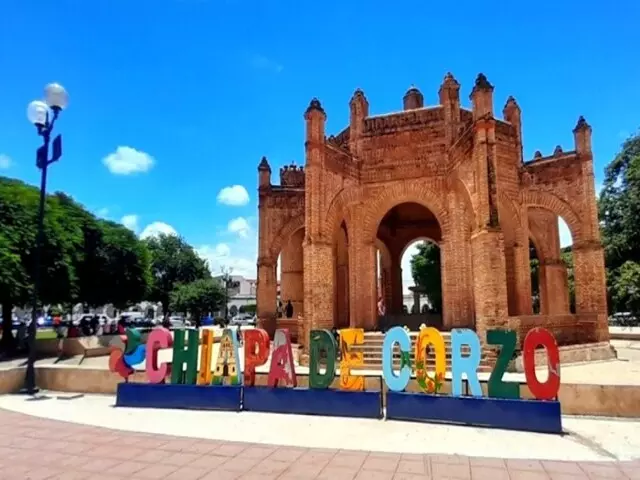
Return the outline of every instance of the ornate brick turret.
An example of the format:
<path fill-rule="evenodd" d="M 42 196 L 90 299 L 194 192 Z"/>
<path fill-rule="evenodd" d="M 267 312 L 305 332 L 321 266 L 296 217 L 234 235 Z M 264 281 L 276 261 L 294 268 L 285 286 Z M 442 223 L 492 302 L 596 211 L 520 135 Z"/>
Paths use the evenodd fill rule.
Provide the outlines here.
<path fill-rule="evenodd" d="M 403 102 L 404 110 L 410 110 L 422 108 L 424 107 L 424 99 L 422 94 L 415 86 L 411 86 L 407 91 L 403 98 Z"/>
<path fill-rule="evenodd" d="M 284 187 L 295 187 L 299 188 L 304 187 L 305 179 L 304 168 L 301 166 L 297 167 L 293 162 L 291 165 L 285 166 L 280 169 L 280 185 Z"/>

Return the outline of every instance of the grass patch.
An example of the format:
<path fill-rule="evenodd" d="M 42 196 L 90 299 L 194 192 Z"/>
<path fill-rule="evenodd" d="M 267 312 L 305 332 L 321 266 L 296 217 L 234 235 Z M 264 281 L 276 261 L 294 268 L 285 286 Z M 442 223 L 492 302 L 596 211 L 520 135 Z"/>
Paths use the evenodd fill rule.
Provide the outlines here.
<path fill-rule="evenodd" d="M 36 337 L 37 340 L 42 340 L 53 339 L 57 338 L 57 333 L 53 330 L 37 330 Z"/>

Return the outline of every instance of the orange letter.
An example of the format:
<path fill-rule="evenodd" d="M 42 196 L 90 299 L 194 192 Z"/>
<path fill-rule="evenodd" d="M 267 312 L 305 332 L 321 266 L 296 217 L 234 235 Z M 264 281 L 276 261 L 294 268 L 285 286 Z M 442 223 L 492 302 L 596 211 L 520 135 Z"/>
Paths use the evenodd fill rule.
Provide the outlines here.
<path fill-rule="evenodd" d="M 364 342 L 364 330 L 359 328 L 353 328 L 351 329 L 343 329 L 339 331 L 340 339 L 340 348 L 341 354 L 340 367 L 340 381 L 339 385 L 340 389 L 360 391 L 364 390 L 365 384 L 363 376 L 354 376 L 350 375 L 352 368 L 358 369 L 363 367 L 364 363 L 363 351 L 355 352 L 350 349 L 354 345 L 362 345 Z"/>
<path fill-rule="evenodd" d="M 199 368 L 197 384 L 200 385 L 207 385 L 211 383 L 212 379 L 212 375 L 211 366 L 213 350 L 214 335 L 214 331 L 210 329 L 203 329 L 202 344 L 200 354 L 200 368 Z"/>

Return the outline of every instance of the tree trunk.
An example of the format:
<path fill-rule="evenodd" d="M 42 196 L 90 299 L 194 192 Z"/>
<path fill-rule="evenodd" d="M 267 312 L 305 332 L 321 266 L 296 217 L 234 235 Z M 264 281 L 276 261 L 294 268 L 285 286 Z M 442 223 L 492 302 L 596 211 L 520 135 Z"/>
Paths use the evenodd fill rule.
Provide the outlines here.
<path fill-rule="evenodd" d="M 15 341 L 12 330 L 13 327 L 12 322 L 12 315 L 13 305 L 6 303 L 2 305 L 2 337 L 0 343 L 0 350 L 6 353 L 12 352 L 15 346 Z"/>

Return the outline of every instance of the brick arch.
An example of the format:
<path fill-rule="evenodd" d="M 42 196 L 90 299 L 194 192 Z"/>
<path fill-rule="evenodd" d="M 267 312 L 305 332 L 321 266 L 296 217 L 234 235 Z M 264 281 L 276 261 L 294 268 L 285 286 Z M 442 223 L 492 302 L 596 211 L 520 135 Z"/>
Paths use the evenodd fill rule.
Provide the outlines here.
<path fill-rule="evenodd" d="M 297 231 L 305 226 L 305 218 L 301 215 L 293 217 L 282 226 L 272 241 L 269 250 L 269 256 L 274 262 L 277 261 L 279 255 L 287 240 Z"/>
<path fill-rule="evenodd" d="M 522 219 L 512 199 L 507 196 L 504 192 L 500 192 L 498 196 L 498 202 L 499 214 L 502 213 L 505 215 L 500 216 L 500 222 L 503 227 L 503 233 L 505 236 L 505 240 L 508 236 L 515 243 L 520 236 L 522 228 Z M 511 232 L 513 232 L 513 238 L 511 238 Z"/>
<path fill-rule="evenodd" d="M 431 182 L 424 182 L 417 180 L 398 182 L 393 184 L 384 189 L 380 194 L 368 201 L 365 207 L 363 231 L 364 238 L 368 238 L 375 242 L 379 225 L 386 213 L 394 207 L 404 203 L 417 203 L 430 210 L 436 218 L 439 224 L 443 239 L 447 237 L 448 227 L 448 213 L 444 205 L 444 194 L 442 186 Z"/>
<path fill-rule="evenodd" d="M 471 195 L 467 186 L 457 175 L 453 180 L 452 184 L 453 188 L 460 197 L 459 197 L 463 202 L 465 209 L 466 222 L 469 228 L 469 233 L 474 229 L 476 218 L 476 212 L 471 199 Z"/>
<path fill-rule="evenodd" d="M 569 204 L 555 195 L 540 190 L 528 189 L 521 193 L 522 202 L 527 208 L 532 207 L 538 207 L 552 212 L 563 219 L 567 225 L 572 235 L 572 240 L 574 244 L 580 242 L 582 235 L 581 221 L 579 217 Z"/>
<path fill-rule="evenodd" d="M 347 229 L 347 233 L 350 234 L 349 230 L 350 222 L 348 205 L 358 202 L 361 198 L 362 193 L 360 188 L 356 187 L 347 187 L 340 190 L 333 198 L 327 210 L 322 227 L 322 233 L 325 238 L 331 239 L 344 220 Z"/>

